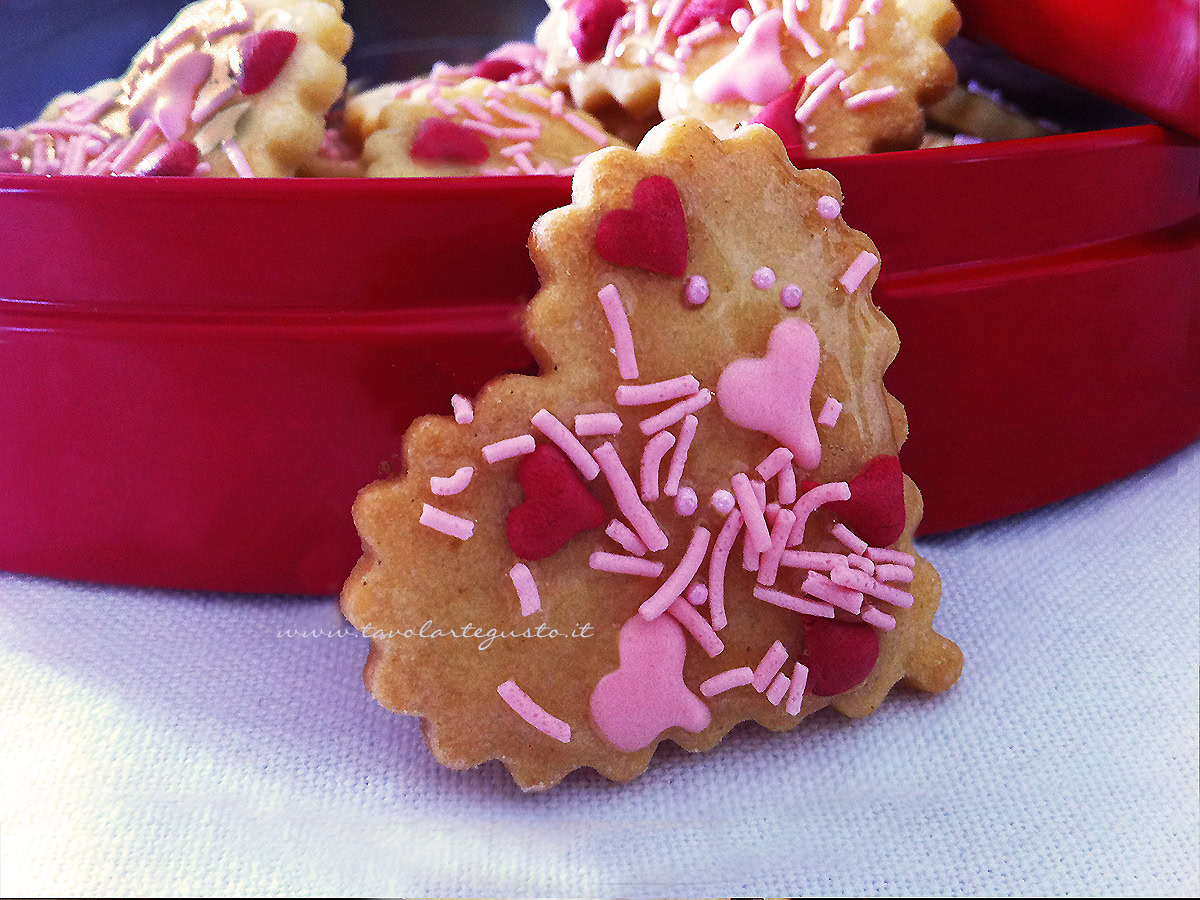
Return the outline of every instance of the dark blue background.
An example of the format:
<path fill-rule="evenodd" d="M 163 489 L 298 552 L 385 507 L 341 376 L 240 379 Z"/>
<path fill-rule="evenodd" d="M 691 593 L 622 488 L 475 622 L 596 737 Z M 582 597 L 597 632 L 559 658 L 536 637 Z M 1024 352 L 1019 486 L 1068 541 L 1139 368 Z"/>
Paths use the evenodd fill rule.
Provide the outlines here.
<path fill-rule="evenodd" d="M 17 125 L 33 119 L 51 98 L 65 90 L 80 90 L 100 80 L 121 75 L 138 49 L 165 26 L 186 3 L 179 0 L 0 0 L 0 125 Z M 461 62 L 474 60 L 507 39 L 528 39 L 547 8 L 541 0 L 346 0 L 346 17 L 356 30 L 355 44 L 348 61 L 351 76 L 381 81 L 424 72 L 436 61 Z"/>

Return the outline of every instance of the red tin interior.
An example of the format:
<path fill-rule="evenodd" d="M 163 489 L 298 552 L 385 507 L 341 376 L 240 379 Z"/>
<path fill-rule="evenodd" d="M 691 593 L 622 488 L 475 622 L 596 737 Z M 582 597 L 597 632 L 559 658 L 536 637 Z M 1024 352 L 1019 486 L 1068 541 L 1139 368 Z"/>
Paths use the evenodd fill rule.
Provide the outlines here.
<path fill-rule="evenodd" d="M 516 323 L 537 283 L 523 245 L 536 215 L 569 201 L 569 180 L 560 178 L 245 181 L 6 177 L 0 184 L 0 568 L 69 578 L 183 588 L 300 593 L 336 591 L 360 551 L 348 513 L 355 493 L 397 458 L 401 436 L 413 416 L 446 410 L 452 392 L 472 393 L 497 372 L 530 368 Z M 926 495 L 926 532 L 973 524 L 1070 496 L 1150 464 L 1200 436 L 1200 145 L 1154 126 L 1032 140 L 822 161 L 843 183 L 846 221 L 872 235 L 885 260 L 875 299 L 899 327 L 904 344 L 887 382 L 908 408 L 913 431 L 902 460 Z"/>

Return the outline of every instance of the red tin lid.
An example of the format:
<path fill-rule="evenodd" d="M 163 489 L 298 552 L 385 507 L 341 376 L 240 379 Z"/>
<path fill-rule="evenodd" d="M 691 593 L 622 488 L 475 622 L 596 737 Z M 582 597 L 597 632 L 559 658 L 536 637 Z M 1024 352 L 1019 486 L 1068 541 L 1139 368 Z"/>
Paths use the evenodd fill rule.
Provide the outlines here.
<path fill-rule="evenodd" d="M 1021 0 L 956 0 L 964 19 L 965 35 L 994 43 L 1017 59 L 1200 138 L 1200 0 Z"/>

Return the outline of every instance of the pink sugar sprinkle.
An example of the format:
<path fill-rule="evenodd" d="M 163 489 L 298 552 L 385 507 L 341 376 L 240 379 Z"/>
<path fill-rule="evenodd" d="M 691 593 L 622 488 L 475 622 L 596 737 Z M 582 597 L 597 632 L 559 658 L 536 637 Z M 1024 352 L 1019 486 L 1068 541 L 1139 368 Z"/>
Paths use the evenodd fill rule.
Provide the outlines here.
<path fill-rule="evenodd" d="M 751 281 L 758 289 L 768 289 L 775 283 L 776 279 L 775 271 L 768 267 L 761 267 L 752 274 Z"/>
<path fill-rule="evenodd" d="M 701 683 L 700 688 L 701 694 L 706 697 L 711 697 L 737 687 L 749 685 L 753 682 L 753 671 L 747 666 L 728 670 L 711 677 Z"/>
<path fill-rule="evenodd" d="M 830 220 L 837 218 L 841 211 L 841 205 L 837 199 L 829 195 L 824 195 L 817 200 L 817 209 L 818 213 L 823 219 Z"/>
<path fill-rule="evenodd" d="M 714 491 L 710 499 L 710 503 L 716 511 L 724 515 L 728 514 L 733 510 L 736 505 L 736 499 L 731 492 L 721 489 Z"/>
<path fill-rule="evenodd" d="M 565 108 L 565 98 L 562 91 L 554 91 L 550 98 L 550 111 L 553 116 L 562 116 Z"/>
<path fill-rule="evenodd" d="M 254 178 L 255 175 L 240 146 L 235 138 L 231 137 L 221 142 L 221 147 L 239 177 L 246 178 Z"/>
<path fill-rule="evenodd" d="M 810 570 L 802 588 L 804 592 L 829 604 L 853 614 L 860 612 L 864 598 L 861 592 L 836 583 L 829 578 L 818 572 Z M 856 571 L 843 566 L 833 569 L 834 573 L 845 571 Z"/>
<path fill-rule="evenodd" d="M 516 153 L 513 158 L 519 170 L 524 174 L 536 174 L 536 170 L 531 161 L 526 153 Z"/>
<path fill-rule="evenodd" d="M 541 609 L 540 599 L 536 583 L 529 568 L 524 564 L 518 563 L 510 569 L 508 574 L 514 585 L 518 596 L 522 616 L 527 616 Z"/>
<path fill-rule="evenodd" d="M 906 566 L 891 564 L 881 564 L 876 567 L 874 574 L 877 580 L 881 582 L 888 582 L 911 583 L 913 579 L 914 574 L 912 569 Z"/>
<path fill-rule="evenodd" d="M 231 22 L 207 32 L 204 37 L 207 42 L 211 44 L 230 34 L 237 33 L 249 29 L 252 25 L 251 16 L 247 17 L 238 21 Z"/>
<path fill-rule="evenodd" d="M 714 543 L 709 566 L 709 593 L 710 613 L 714 629 L 720 631 L 727 623 L 724 605 L 724 580 L 728 557 L 742 526 L 742 515 L 734 508 L 729 513 Z"/>
<path fill-rule="evenodd" d="M 422 511 L 419 521 L 420 524 L 447 535 L 464 541 L 470 538 L 473 533 L 474 523 L 469 520 L 449 513 L 428 504 L 423 504 Z"/>
<path fill-rule="evenodd" d="M 471 401 L 465 397 L 459 394 L 454 394 L 451 399 L 451 404 L 455 421 L 459 424 L 469 424 L 473 422 L 474 414 L 473 407 Z"/>
<path fill-rule="evenodd" d="M 685 291 L 685 299 L 689 304 L 698 306 L 706 302 L 710 295 L 710 288 L 707 280 L 704 276 L 696 275 L 692 275 L 688 280 Z"/>
<path fill-rule="evenodd" d="M 886 632 L 889 632 L 895 629 L 897 623 L 894 617 L 868 604 L 864 609 L 861 617 L 863 621 Z"/>
<path fill-rule="evenodd" d="M 432 476 L 430 482 L 432 493 L 438 496 L 451 496 L 462 492 L 470 483 L 474 470 L 472 466 L 464 466 L 457 469 L 453 475 L 448 477 Z"/>
<path fill-rule="evenodd" d="M 695 606 L 704 604 L 708 598 L 708 590 L 705 584 L 701 583 L 695 583 L 691 585 L 686 593 L 686 597 L 689 603 Z"/>
<path fill-rule="evenodd" d="M 747 533 L 743 538 L 742 553 L 742 565 L 744 570 L 748 572 L 757 572 L 761 559 L 761 553 L 756 550 Z"/>
<path fill-rule="evenodd" d="M 711 534 L 707 528 L 696 526 L 690 543 L 676 569 L 667 578 L 655 593 L 639 607 L 639 615 L 648 620 L 656 619 L 688 587 L 703 562 L 708 550 Z"/>
<path fill-rule="evenodd" d="M 493 115 L 479 103 L 476 99 L 469 97 L 460 97 L 457 102 L 464 112 L 476 120 L 486 123 L 493 123 L 494 119 Z"/>
<path fill-rule="evenodd" d="M 780 562 L 786 547 L 786 543 L 795 521 L 795 513 L 789 509 L 779 509 L 771 533 L 771 546 L 763 555 L 760 563 L 757 580 L 760 585 L 771 586 L 775 583 Z"/>
<path fill-rule="evenodd" d="M 781 292 L 781 302 L 784 307 L 788 309 L 796 309 L 800 304 L 803 297 L 803 291 L 797 284 L 787 284 Z"/>
<path fill-rule="evenodd" d="M 823 426 L 832 427 L 836 425 L 843 408 L 841 402 L 829 396 L 826 401 L 817 419 L 817 423 Z"/>
<path fill-rule="evenodd" d="M 539 731 L 561 743 L 569 743 L 571 739 L 571 729 L 567 723 L 553 716 L 535 702 L 511 679 L 497 687 L 497 692 L 506 703 L 525 721 Z"/>
<path fill-rule="evenodd" d="M 490 464 L 533 452 L 536 447 L 536 442 L 533 436 L 529 434 L 523 434 L 485 445 L 482 449 L 483 458 Z"/>
<path fill-rule="evenodd" d="M 663 492 L 667 497 L 675 496 L 679 491 L 679 486 L 683 475 L 690 449 L 698 428 L 698 418 L 693 415 L 687 415 L 684 420 L 680 430 L 679 439 L 672 456 Z M 679 513 L 683 515 L 689 515 L 697 509 L 694 505 L 690 513 Z M 692 490 L 693 501 L 696 495 Z"/>
<path fill-rule="evenodd" d="M 653 417 L 642 420 L 639 426 L 643 434 L 649 435 L 669 427 L 690 414 L 696 413 L 711 402 L 713 395 L 709 389 L 704 388 L 694 395 L 679 401 Z"/>
<path fill-rule="evenodd" d="M 868 14 L 877 15 L 881 11 L 883 0 L 866 0 L 863 8 Z"/>
<path fill-rule="evenodd" d="M 739 34 L 743 34 L 749 26 L 752 20 L 751 14 L 742 7 L 733 13 L 731 17 L 730 24 L 734 31 Z"/>
<path fill-rule="evenodd" d="M 838 68 L 836 59 L 830 58 L 819 66 L 805 78 L 805 83 L 809 86 L 814 88 L 829 78 Z"/>
<path fill-rule="evenodd" d="M 660 21 L 652 43 L 651 49 L 656 51 L 662 49 L 675 22 L 688 0 L 668 0 L 669 4 Z"/>
<path fill-rule="evenodd" d="M 674 507 L 677 514 L 683 517 L 688 517 L 694 514 L 698 510 L 699 502 L 695 491 L 689 487 L 684 487 L 678 490 L 675 499 Z"/>
<path fill-rule="evenodd" d="M 798 123 L 806 123 L 813 114 L 824 101 L 835 89 L 846 73 L 840 69 L 835 69 L 826 79 L 819 84 L 797 110 L 795 118 Z"/>
<path fill-rule="evenodd" d="M 812 512 L 826 503 L 850 499 L 850 490 L 848 484 L 844 482 L 836 482 L 820 485 L 808 491 L 798 500 L 794 508 L 797 518 L 788 546 L 795 546 L 803 542 L 805 529 L 807 521 Z"/>
<path fill-rule="evenodd" d="M 766 694 L 767 700 L 774 706 L 778 706 L 787 692 L 788 688 L 790 684 L 790 680 L 787 675 L 780 673 L 775 676 L 775 678 Z"/>
<path fill-rule="evenodd" d="M 778 514 L 781 510 L 781 505 L 777 502 L 771 502 L 766 504 L 764 511 L 764 516 L 769 526 L 773 528 L 777 518 Z"/>
<path fill-rule="evenodd" d="M 845 564 L 846 558 L 841 554 L 821 552 L 787 550 L 782 556 L 781 565 L 792 568 L 813 569 L 824 571 L 829 571 L 838 566 Z"/>
<path fill-rule="evenodd" d="M 821 23 L 824 30 L 831 32 L 838 30 L 843 25 L 848 8 L 849 0 L 828 0 Z"/>
<path fill-rule="evenodd" d="M 619 508 L 647 548 L 656 552 L 666 549 L 670 542 L 652 514 L 641 501 L 633 482 L 613 445 L 606 442 L 593 453 L 606 478 Z"/>
<path fill-rule="evenodd" d="M 771 479 L 789 465 L 794 457 L 791 451 L 783 447 L 779 447 L 770 453 L 755 469 L 764 480 Z"/>
<path fill-rule="evenodd" d="M 893 84 L 882 87 L 861 92 L 844 99 L 843 104 L 846 109 L 855 110 L 865 106 L 885 101 L 898 95 L 898 90 Z"/>
<path fill-rule="evenodd" d="M 848 25 L 849 48 L 854 51 L 862 50 L 865 45 L 865 25 L 864 20 L 860 17 L 856 17 L 851 19 Z"/>
<path fill-rule="evenodd" d="M 644 559 L 634 556 L 627 556 L 601 551 L 594 551 L 589 558 L 589 567 L 596 570 L 643 577 L 656 578 L 660 576 L 664 567 L 662 562 Z"/>
<path fill-rule="evenodd" d="M 767 0 L 749 0 L 750 7 L 755 17 L 763 15 L 769 8 Z"/>
<path fill-rule="evenodd" d="M 600 148 L 608 147 L 609 139 L 606 134 L 590 124 L 574 113 L 565 111 L 562 116 L 563 121 L 585 137 L 590 139 Z"/>
<path fill-rule="evenodd" d="M 455 102 L 446 98 L 439 96 L 434 96 L 429 99 L 430 105 L 445 117 L 454 117 L 458 112 L 458 108 Z"/>
<path fill-rule="evenodd" d="M 640 557 L 644 556 L 648 551 L 646 547 L 633 531 L 620 520 L 613 519 L 606 528 L 606 534 L 628 552 Z"/>
<path fill-rule="evenodd" d="M 622 422 L 618 414 L 609 412 L 605 413 L 580 414 L 575 417 L 575 431 L 578 436 L 585 436 L 610 435 L 620 433 Z"/>
<path fill-rule="evenodd" d="M 654 53 L 654 61 L 658 67 L 666 71 L 681 75 L 686 69 L 684 61 L 671 54 L 661 51 Z"/>
<path fill-rule="evenodd" d="M 804 28 L 797 23 L 795 28 L 789 28 L 789 30 L 801 43 L 805 50 L 812 59 L 816 59 L 822 55 L 824 51 L 819 42 Z"/>
<path fill-rule="evenodd" d="M 795 502 L 797 498 L 797 483 L 794 468 L 789 464 L 782 469 L 778 476 L 777 495 L 778 501 L 784 505 L 789 505 Z"/>
<path fill-rule="evenodd" d="M 576 467 L 585 480 L 591 481 L 599 475 L 599 465 L 584 446 L 563 423 L 547 410 L 543 408 L 532 417 L 531 424 L 561 449 Z"/>
<path fill-rule="evenodd" d="M 874 575 L 875 571 L 875 564 L 864 556 L 852 553 L 846 556 L 846 563 L 849 567 L 858 569 L 870 575 Z"/>
<path fill-rule="evenodd" d="M 116 174 L 122 174 L 128 171 L 148 147 L 155 137 L 161 134 L 152 120 L 148 119 L 135 131 L 122 151 L 113 161 L 111 165 L 111 171 Z"/>
<path fill-rule="evenodd" d="M 688 631 L 706 653 L 711 657 L 717 657 L 724 649 L 724 645 L 708 621 L 698 612 L 682 597 L 678 597 L 669 606 L 667 611 L 674 618 Z"/>
<path fill-rule="evenodd" d="M 645 502 L 649 502 L 659 499 L 659 476 L 661 460 L 676 442 L 675 436 L 671 432 L 663 431 L 654 435 L 644 446 L 640 469 L 641 499 Z"/>
<path fill-rule="evenodd" d="M 633 339 L 628 319 L 617 288 L 612 283 L 598 291 L 598 296 L 613 335 L 619 373 L 623 379 L 631 380 L 639 377 Z M 661 429 L 656 428 L 644 433 L 649 434 Z"/>
<path fill-rule="evenodd" d="M 636 34 L 645 34 L 649 29 L 649 20 L 651 9 L 648 0 L 636 0 L 634 11 L 634 30 Z"/>
<path fill-rule="evenodd" d="M 834 618 L 834 609 L 832 605 L 799 597 L 777 590 L 756 585 L 752 592 L 754 597 L 770 604 L 804 614 L 825 618 Z"/>
<path fill-rule="evenodd" d="M 618 19 L 609 35 L 604 54 L 601 61 L 603 65 L 611 66 L 615 63 L 619 46 L 625 34 L 631 28 L 630 14 L 627 14 Z"/>
<path fill-rule="evenodd" d="M 797 662 L 794 667 L 787 698 L 785 709 L 789 715 L 797 715 L 801 710 L 808 674 L 807 667 Z"/>
<path fill-rule="evenodd" d="M 901 608 L 911 608 L 914 601 L 913 595 L 886 584 L 882 584 L 862 571 L 845 567 L 834 568 L 831 574 L 833 583 L 875 598 Z"/>
<path fill-rule="evenodd" d="M 879 257 L 867 251 L 863 251 L 848 268 L 839 281 L 848 293 L 854 293 L 861 284 L 864 279 L 879 263 Z"/>
<path fill-rule="evenodd" d="M 732 490 L 746 524 L 749 541 L 755 551 L 761 553 L 770 548 L 771 538 L 766 524 L 762 506 L 759 502 L 749 478 L 743 473 L 737 473 L 731 480 Z"/>
<path fill-rule="evenodd" d="M 237 92 L 236 84 L 230 84 L 226 88 L 211 95 L 202 101 L 198 98 L 189 118 L 194 124 L 206 121 L 218 110 L 224 106 Z"/>
<path fill-rule="evenodd" d="M 782 668 L 789 655 L 787 649 L 780 641 L 776 640 L 763 657 L 754 671 L 752 684 L 757 692 L 763 693 Z"/>
<path fill-rule="evenodd" d="M 696 378 L 689 374 L 668 380 L 642 385 L 621 385 L 616 388 L 616 400 L 619 405 L 648 405 L 677 399 L 695 394 L 700 386 Z"/>
<path fill-rule="evenodd" d="M 519 123 L 535 133 L 540 137 L 542 128 L 542 124 L 536 116 L 514 110 L 499 99 L 489 99 L 484 103 L 487 108 L 512 121 Z"/>
<path fill-rule="evenodd" d="M 915 557 L 905 552 L 884 548 L 878 548 L 872 547 L 867 550 L 865 555 L 874 562 L 879 563 L 891 563 L 906 566 L 911 569 L 915 566 Z"/>
<path fill-rule="evenodd" d="M 856 535 L 848 528 L 843 524 L 840 523 L 833 527 L 832 532 L 833 537 L 845 546 L 855 554 L 863 554 L 868 548 L 868 544 Z"/>
<path fill-rule="evenodd" d="M 723 29 L 719 21 L 711 21 L 682 35 L 678 39 L 678 44 L 683 47 L 691 48 L 698 44 L 718 36 Z"/>
<path fill-rule="evenodd" d="M 518 143 L 501 148 L 499 152 L 502 157 L 511 158 L 519 154 L 527 154 L 533 151 L 533 144 L 528 141 Z"/>

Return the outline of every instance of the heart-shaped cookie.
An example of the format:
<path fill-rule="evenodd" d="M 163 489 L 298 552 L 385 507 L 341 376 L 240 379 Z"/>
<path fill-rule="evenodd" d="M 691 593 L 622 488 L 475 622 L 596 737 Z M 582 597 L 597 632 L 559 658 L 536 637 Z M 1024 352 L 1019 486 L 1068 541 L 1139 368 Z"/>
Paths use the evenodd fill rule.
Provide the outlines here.
<path fill-rule="evenodd" d="M 573 464 L 554 446 L 542 444 L 525 457 L 518 468 L 518 479 L 525 493 L 525 500 L 508 513 L 506 531 L 510 547 L 517 556 L 528 561 L 540 560 L 552 555 L 578 533 L 603 526 L 606 520 L 604 507 L 589 491 Z"/>
<path fill-rule="evenodd" d="M 680 276 L 686 273 L 688 257 L 688 234 L 682 202 L 674 181 L 664 176 L 653 176 L 640 180 L 633 192 L 633 208 L 610 211 L 603 216 L 596 234 L 595 245 L 601 257 L 614 264 L 635 267 L 663 275 Z"/>

